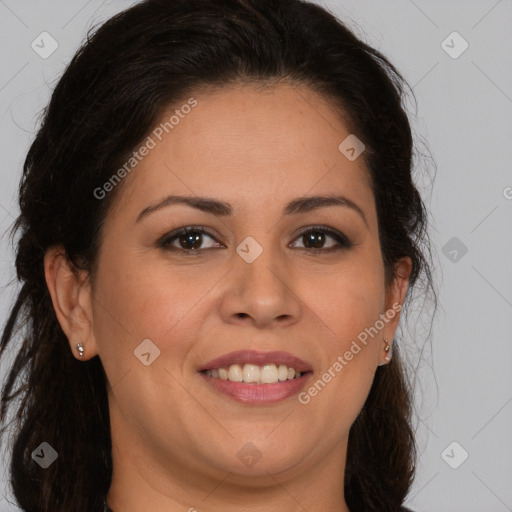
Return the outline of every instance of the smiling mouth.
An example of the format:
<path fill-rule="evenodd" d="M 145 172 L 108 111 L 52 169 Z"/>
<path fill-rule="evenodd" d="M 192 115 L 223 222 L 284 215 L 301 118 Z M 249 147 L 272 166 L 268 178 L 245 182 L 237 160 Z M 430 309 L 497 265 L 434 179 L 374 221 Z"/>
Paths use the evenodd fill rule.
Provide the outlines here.
<path fill-rule="evenodd" d="M 309 363 L 285 351 L 271 351 L 241 350 L 222 355 L 196 368 L 199 374 L 215 393 L 219 393 L 241 403 L 249 405 L 267 405 L 280 403 L 297 395 L 306 384 L 313 373 L 313 368 Z"/>
<path fill-rule="evenodd" d="M 248 363 L 243 365 L 237 364 L 233 364 L 229 366 L 203 370 L 201 373 L 213 378 L 225 381 L 236 382 L 248 384 L 273 384 L 298 379 L 303 375 L 311 372 L 301 372 L 292 367 L 282 364 L 273 364 L 257 365 Z"/>

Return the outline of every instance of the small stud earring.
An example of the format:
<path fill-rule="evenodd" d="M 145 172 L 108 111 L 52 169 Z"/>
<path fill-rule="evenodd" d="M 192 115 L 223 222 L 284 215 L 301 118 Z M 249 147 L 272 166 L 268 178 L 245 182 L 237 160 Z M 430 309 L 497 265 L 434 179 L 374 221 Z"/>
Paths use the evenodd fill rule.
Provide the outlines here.
<path fill-rule="evenodd" d="M 83 343 L 80 342 L 75 345 L 75 347 L 79 353 L 80 358 L 82 359 L 83 357 L 84 351 L 85 349 Z"/>
<path fill-rule="evenodd" d="M 385 361 L 389 362 L 391 359 L 390 351 L 391 349 L 391 345 L 389 341 L 390 340 L 384 339 L 384 341 L 386 344 L 385 351 L 388 355 L 385 357 Z"/>
<path fill-rule="evenodd" d="M 388 339 L 384 339 L 386 346 L 384 350 L 388 355 L 385 357 L 385 361 L 389 363 L 391 359 L 390 351 L 391 349 L 391 344 Z M 386 363 L 382 362 L 384 363 L 379 363 L 378 367 L 379 366 L 382 366 L 386 364 Z"/>

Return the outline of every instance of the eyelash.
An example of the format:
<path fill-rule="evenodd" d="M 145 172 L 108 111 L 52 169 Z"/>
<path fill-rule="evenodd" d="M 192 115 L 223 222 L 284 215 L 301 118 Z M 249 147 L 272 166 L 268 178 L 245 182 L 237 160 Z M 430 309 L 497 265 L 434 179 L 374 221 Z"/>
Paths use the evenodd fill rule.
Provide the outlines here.
<path fill-rule="evenodd" d="M 180 236 L 193 233 L 207 235 L 218 243 L 214 235 L 202 226 L 188 226 L 174 231 L 165 235 L 158 243 L 157 246 L 165 250 L 182 252 L 184 255 L 197 256 L 203 252 L 214 248 L 202 249 L 183 249 L 170 244 Z M 325 249 L 321 249 L 299 248 L 311 254 L 324 254 L 352 248 L 353 244 L 345 235 L 331 228 L 324 226 L 309 226 L 299 232 L 294 241 L 302 236 L 309 233 L 323 233 L 334 239 L 339 245 Z"/>

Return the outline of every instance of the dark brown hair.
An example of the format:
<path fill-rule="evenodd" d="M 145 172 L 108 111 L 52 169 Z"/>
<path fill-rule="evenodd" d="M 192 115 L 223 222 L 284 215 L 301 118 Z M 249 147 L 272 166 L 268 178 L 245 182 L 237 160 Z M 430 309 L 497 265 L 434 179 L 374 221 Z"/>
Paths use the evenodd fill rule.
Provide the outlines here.
<path fill-rule="evenodd" d="M 345 117 L 352 132 L 367 145 L 364 155 L 376 200 L 381 246 L 388 284 L 394 276 L 394 265 L 403 256 L 411 257 L 413 265 L 408 298 L 417 283 L 432 288 L 424 205 L 412 179 L 413 139 L 404 106 L 405 81 L 383 55 L 356 37 L 346 26 L 321 7 L 299 0 L 147 0 L 111 18 L 86 39 L 56 86 L 38 132 L 26 158 L 19 193 L 20 214 L 12 231 L 19 235 L 16 250 L 16 269 L 21 288 L 2 333 L 0 356 L 15 337 L 21 340 L 2 393 L 0 418 L 4 424 L 11 404 L 15 406 L 10 482 L 16 499 L 25 512 L 100 512 L 111 482 L 112 460 L 106 377 L 99 356 L 82 363 L 74 358 L 54 312 L 44 275 L 44 255 L 51 246 L 64 246 L 71 266 L 93 273 L 103 224 L 122 184 L 100 201 L 92 192 L 106 182 L 152 129 L 165 108 L 200 87 L 280 80 L 307 85 L 326 97 Z M 413 480 L 416 453 L 411 417 L 411 391 L 402 366 L 397 339 L 391 364 L 378 368 L 368 399 L 350 431 L 345 480 L 345 498 L 351 511 L 396 512 L 402 504 Z M 31 452 L 45 440 L 60 454 L 56 462 L 44 471 L 31 459 Z"/>

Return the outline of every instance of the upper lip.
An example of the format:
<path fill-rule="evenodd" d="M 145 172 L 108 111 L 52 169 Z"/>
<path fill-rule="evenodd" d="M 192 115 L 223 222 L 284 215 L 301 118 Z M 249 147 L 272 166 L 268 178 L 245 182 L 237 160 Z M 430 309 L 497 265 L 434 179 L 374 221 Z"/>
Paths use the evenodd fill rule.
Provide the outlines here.
<path fill-rule="evenodd" d="M 242 350 L 229 353 L 216 358 L 200 366 L 198 371 L 227 367 L 236 364 L 242 365 L 247 364 L 252 364 L 260 366 L 272 363 L 278 365 L 282 364 L 295 369 L 296 371 L 303 372 L 313 371 L 311 366 L 303 360 L 287 352 L 281 351 L 268 351 L 264 352 L 252 350 Z"/>

